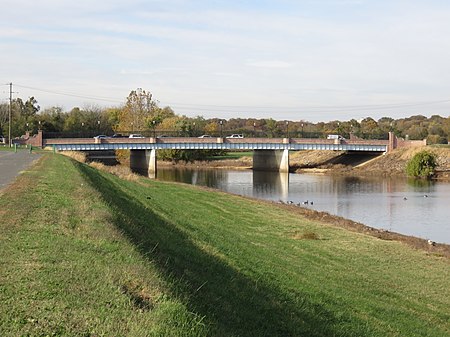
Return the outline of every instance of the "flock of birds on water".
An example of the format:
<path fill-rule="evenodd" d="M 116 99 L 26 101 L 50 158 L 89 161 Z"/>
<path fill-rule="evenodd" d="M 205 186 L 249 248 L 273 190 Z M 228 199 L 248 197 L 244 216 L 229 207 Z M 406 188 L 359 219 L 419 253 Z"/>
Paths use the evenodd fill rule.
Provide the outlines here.
<path fill-rule="evenodd" d="M 422 196 L 425 198 L 428 198 L 428 195 L 426 194 Z M 407 197 L 404 197 L 403 200 L 408 200 Z"/>
<path fill-rule="evenodd" d="M 314 202 L 312 201 L 306 200 L 302 202 L 296 203 L 290 200 L 285 202 L 282 200 L 277 201 L 281 204 L 294 205 L 299 206 L 299 207 L 303 205 L 314 205 Z M 427 243 L 432 246 L 435 246 L 436 244 L 437 243 L 431 240 L 427 240 Z M 426 194 L 423 195 L 424 198 L 428 198 L 428 195 Z M 407 197 L 403 197 L 403 200 L 408 200 Z"/>
<path fill-rule="evenodd" d="M 290 200 L 285 202 L 282 200 L 277 201 L 281 204 L 296 205 L 296 206 L 309 205 L 314 205 L 314 202 L 312 201 L 307 200 L 302 202 L 296 203 Z M 426 194 L 422 196 L 425 198 L 428 198 L 428 195 Z M 408 200 L 407 197 L 403 197 L 403 200 Z"/>
<path fill-rule="evenodd" d="M 289 201 L 285 202 L 281 200 L 279 200 L 279 203 L 282 204 L 294 205 L 295 204 L 296 206 L 309 205 L 314 205 L 314 202 L 312 201 L 307 200 L 302 202 L 296 203 L 292 202 L 294 201 Z"/>

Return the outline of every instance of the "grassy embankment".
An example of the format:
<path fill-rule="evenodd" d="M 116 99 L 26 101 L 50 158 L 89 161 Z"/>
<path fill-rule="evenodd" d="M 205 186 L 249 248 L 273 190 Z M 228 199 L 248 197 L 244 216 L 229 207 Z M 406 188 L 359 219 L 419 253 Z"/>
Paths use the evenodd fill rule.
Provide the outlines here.
<path fill-rule="evenodd" d="M 0 144 L 0 151 L 13 151 L 15 150 L 14 147 L 10 147 L 6 144 Z M 17 146 L 17 149 L 21 149 L 26 147 L 21 146 Z"/>
<path fill-rule="evenodd" d="M 31 335 L 192 336 L 445 336 L 450 334 L 450 265 L 448 259 L 412 249 L 398 242 L 381 240 L 303 218 L 293 211 L 266 203 L 183 185 L 146 180 L 127 181 L 58 155 L 46 155 L 35 168 L 24 173 L 13 186 L 4 191 L 0 201 L 0 318 L 0 336 Z"/>
<path fill-rule="evenodd" d="M 207 160 L 221 160 L 236 159 L 240 159 L 243 157 L 250 157 L 254 154 L 253 153 L 252 151 L 228 151 L 222 156 L 216 156 L 208 157 Z"/>

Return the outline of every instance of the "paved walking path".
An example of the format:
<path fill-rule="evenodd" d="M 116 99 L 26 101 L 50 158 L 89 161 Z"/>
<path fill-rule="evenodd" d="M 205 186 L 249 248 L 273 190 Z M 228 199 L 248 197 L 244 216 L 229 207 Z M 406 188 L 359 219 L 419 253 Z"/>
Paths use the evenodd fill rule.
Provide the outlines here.
<path fill-rule="evenodd" d="M 28 150 L 20 150 L 16 153 L 12 151 L 0 151 L 0 190 L 4 188 L 7 185 L 14 181 L 15 178 L 24 170 L 30 166 L 33 162 L 41 157 L 41 155 L 36 153 L 32 153 L 30 154 Z"/>

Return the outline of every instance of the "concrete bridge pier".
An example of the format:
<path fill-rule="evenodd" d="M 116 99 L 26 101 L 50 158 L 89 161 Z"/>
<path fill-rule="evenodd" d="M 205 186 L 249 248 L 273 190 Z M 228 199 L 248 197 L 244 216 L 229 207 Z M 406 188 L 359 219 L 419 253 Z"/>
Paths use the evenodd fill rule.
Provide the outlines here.
<path fill-rule="evenodd" d="M 156 178 L 157 167 L 156 152 L 155 148 L 150 150 L 130 150 L 130 167 L 133 172 L 147 176 L 151 178 Z"/>
<path fill-rule="evenodd" d="M 285 149 L 283 150 L 255 150 L 253 153 L 253 170 L 260 171 L 271 171 L 287 173 L 289 172 L 289 150 Z"/>

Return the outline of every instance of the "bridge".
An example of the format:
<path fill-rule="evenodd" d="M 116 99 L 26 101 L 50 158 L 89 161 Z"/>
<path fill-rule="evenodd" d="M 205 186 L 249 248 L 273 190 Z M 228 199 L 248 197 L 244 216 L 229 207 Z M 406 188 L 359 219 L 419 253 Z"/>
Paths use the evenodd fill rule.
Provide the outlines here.
<path fill-rule="evenodd" d="M 38 146 L 52 148 L 56 151 L 97 151 L 130 150 L 130 166 L 134 171 L 145 172 L 154 177 L 156 173 L 157 150 L 167 149 L 190 150 L 253 150 L 253 169 L 285 172 L 289 172 L 289 151 L 312 150 L 326 150 L 356 152 L 377 152 L 382 153 L 387 152 L 396 147 L 397 139 L 391 132 L 388 140 L 365 140 L 357 138 L 348 140 L 344 139 L 271 138 L 227 138 L 217 137 L 205 138 L 183 137 L 159 137 L 137 138 L 62 138 L 44 139 L 41 133 Z"/>

